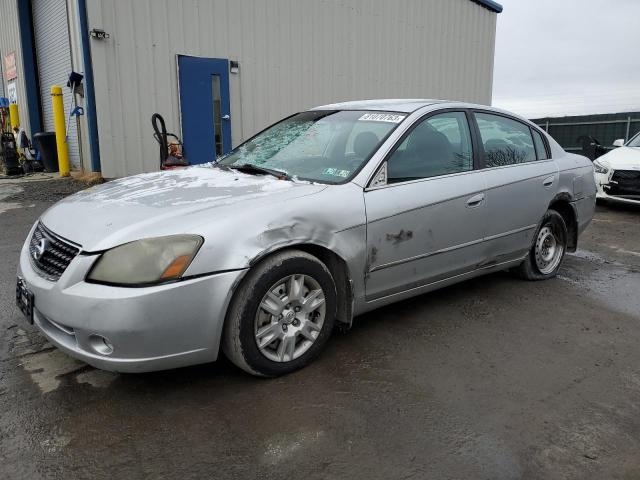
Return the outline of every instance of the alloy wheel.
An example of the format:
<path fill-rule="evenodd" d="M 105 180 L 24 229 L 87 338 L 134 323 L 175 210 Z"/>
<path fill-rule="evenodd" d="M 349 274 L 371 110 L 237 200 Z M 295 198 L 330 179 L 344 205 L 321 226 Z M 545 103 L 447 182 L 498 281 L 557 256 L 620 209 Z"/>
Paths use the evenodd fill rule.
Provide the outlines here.
<path fill-rule="evenodd" d="M 309 275 L 297 274 L 283 278 L 271 286 L 260 302 L 255 318 L 255 340 L 259 350 L 265 357 L 275 362 L 288 362 L 298 358 L 309 350 L 319 336 L 325 319 L 326 309 L 325 294 L 319 283 Z"/>

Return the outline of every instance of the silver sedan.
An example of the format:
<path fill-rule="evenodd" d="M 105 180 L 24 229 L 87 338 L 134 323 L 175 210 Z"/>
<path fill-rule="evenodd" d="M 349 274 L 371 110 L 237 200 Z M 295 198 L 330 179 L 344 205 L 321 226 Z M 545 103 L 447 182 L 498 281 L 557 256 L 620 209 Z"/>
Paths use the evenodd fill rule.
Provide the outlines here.
<path fill-rule="evenodd" d="M 253 137 L 216 163 L 116 180 L 70 196 L 49 209 L 33 227 L 22 249 L 16 291 L 17 303 L 26 316 L 60 349 L 101 369 L 136 372 L 173 368 L 216 360 L 221 348 L 239 368 L 262 377 L 285 374 L 308 364 L 321 351 L 335 326 L 349 327 L 355 315 L 476 276 L 507 269 L 528 280 L 547 279 L 557 274 L 565 252 L 576 250 L 578 238 L 593 216 L 596 190 L 591 161 L 564 151 L 555 141 L 529 121 L 487 106 L 427 100 L 378 100 L 327 105 L 289 117 Z"/>

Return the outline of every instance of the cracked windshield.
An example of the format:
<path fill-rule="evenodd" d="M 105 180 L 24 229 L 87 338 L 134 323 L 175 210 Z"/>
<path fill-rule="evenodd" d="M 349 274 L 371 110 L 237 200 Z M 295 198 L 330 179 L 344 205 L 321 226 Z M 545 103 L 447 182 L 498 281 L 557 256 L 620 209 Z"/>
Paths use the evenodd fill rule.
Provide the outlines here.
<path fill-rule="evenodd" d="M 269 128 L 237 148 L 228 155 L 219 160 L 219 165 L 248 170 L 263 169 L 272 173 L 281 173 L 286 176 L 325 183 L 341 183 L 351 178 L 369 158 L 385 138 L 392 132 L 407 115 L 393 112 L 341 111 L 310 111 L 295 115 Z"/>

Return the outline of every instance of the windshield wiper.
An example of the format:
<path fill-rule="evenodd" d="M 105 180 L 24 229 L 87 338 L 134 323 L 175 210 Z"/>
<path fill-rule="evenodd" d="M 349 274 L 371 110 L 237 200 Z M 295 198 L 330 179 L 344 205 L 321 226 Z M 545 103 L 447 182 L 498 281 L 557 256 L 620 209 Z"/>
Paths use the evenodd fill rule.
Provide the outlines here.
<path fill-rule="evenodd" d="M 259 173 L 268 174 L 276 177 L 280 179 L 290 180 L 292 178 L 286 172 L 278 170 L 263 167 L 252 164 L 245 163 L 240 165 L 230 165 L 227 167 L 248 173 Z"/>

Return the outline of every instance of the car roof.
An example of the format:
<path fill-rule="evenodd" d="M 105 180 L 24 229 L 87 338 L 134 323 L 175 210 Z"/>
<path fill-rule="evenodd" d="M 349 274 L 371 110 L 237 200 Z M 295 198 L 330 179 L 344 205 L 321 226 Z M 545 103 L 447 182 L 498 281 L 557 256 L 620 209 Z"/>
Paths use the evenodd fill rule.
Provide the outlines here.
<path fill-rule="evenodd" d="M 436 105 L 440 108 L 454 108 L 477 109 L 491 111 L 508 115 L 522 120 L 532 125 L 531 121 L 521 116 L 509 111 L 503 109 L 490 106 L 459 101 L 436 99 L 373 99 L 367 100 L 349 101 L 314 107 L 310 110 L 358 110 L 389 111 L 407 113 L 411 113 L 424 107 Z"/>
<path fill-rule="evenodd" d="M 439 99 L 371 99 L 367 100 L 361 100 L 341 102 L 314 107 L 310 110 L 362 110 L 393 111 L 397 112 L 410 113 L 427 106 L 433 105 L 437 105 L 443 108 L 451 107 L 464 108 L 478 108 L 513 114 L 494 107 L 458 101 Z"/>
<path fill-rule="evenodd" d="M 369 100 L 364 100 L 350 101 L 324 105 L 315 107 L 311 110 L 369 110 L 392 111 L 409 113 L 426 106 L 438 103 L 446 102 L 442 100 L 426 99 L 371 99 Z"/>

